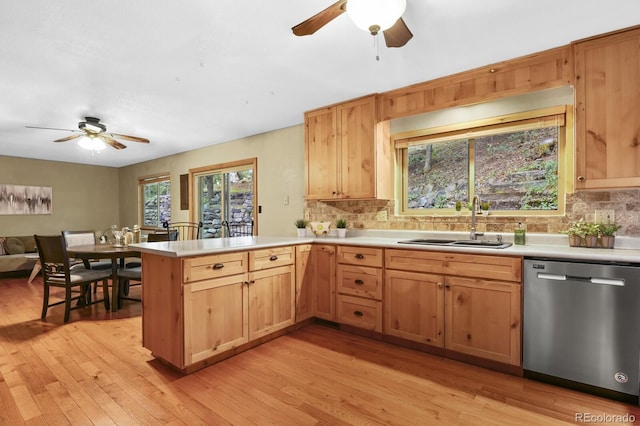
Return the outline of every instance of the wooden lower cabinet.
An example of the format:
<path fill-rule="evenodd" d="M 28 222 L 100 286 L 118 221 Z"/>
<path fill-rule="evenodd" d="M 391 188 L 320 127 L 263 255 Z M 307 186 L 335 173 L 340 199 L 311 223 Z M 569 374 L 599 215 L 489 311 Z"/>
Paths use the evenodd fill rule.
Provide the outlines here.
<path fill-rule="evenodd" d="M 189 365 L 241 345 L 249 341 L 249 334 L 248 323 L 249 319 L 247 274 L 239 275 L 204 281 L 184 286 L 184 347 L 185 358 L 184 364 Z"/>
<path fill-rule="evenodd" d="M 521 361 L 521 284 L 455 277 L 446 277 L 445 286 L 445 347 L 448 349 L 512 365 L 520 365 Z"/>
<path fill-rule="evenodd" d="M 332 321 L 336 321 L 336 268 L 335 264 L 336 252 L 336 247 L 332 245 L 314 244 L 305 244 L 296 247 L 296 322 L 312 317 Z"/>
<path fill-rule="evenodd" d="M 390 249 L 386 251 L 386 266 L 402 268 L 403 270 L 385 269 L 384 312 L 384 334 L 431 345 L 501 363 L 519 366 L 521 362 L 521 259 L 517 258 L 484 255 L 474 256 L 422 251 L 396 250 Z M 474 270 L 484 270 L 473 277 L 453 275 L 457 273 L 468 274 Z M 422 268 L 429 272 L 415 272 Z M 469 268 L 464 268 L 464 263 L 469 263 Z M 510 279 L 505 281 L 495 277 Z"/>
<path fill-rule="evenodd" d="M 151 351 L 154 356 L 184 371 L 193 371 L 206 365 L 208 359 L 233 350 L 254 340 L 263 339 L 268 335 L 294 324 L 295 314 L 295 284 L 294 247 L 280 247 L 273 249 L 228 253 L 187 258 L 173 258 L 143 253 L 143 346 Z"/>
<path fill-rule="evenodd" d="M 295 276 L 294 267 L 290 265 L 249 273 L 248 285 L 249 311 L 248 317 L 249 333 L 249 340 L 256 339 L 293 324 L 295 316 Z"/>
<path fill-rule="evenodd" d="M 376 300 L 350 296 L 339 294 L 337 302 L 337 320 L 340 324 L 344 324 L 368 330 L 372 330 L 378 332 L 382 332 L 382 302 Z"/>
<path fill-rule="evenodd" d="M 444 295 L 443 276 L 437 275 L 391 270 L 385 270 L 384 310 L 384 330 L 386 334 L 418 342 L 425 343 L 444 348 Z"/>

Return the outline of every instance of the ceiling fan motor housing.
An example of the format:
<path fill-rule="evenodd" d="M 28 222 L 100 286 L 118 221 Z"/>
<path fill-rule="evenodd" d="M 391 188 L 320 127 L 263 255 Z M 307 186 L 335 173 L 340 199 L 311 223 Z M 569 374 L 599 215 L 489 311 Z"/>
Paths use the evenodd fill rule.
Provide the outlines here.
<path fill-rule="evenodd" d="M 87 132 L 96 133 L 106 132 L 106 126 L 98 121 L 101 119 L 93 117 L 85 117 L 85 122 L 80 122 L 78 125 L 79 129 Z"/>

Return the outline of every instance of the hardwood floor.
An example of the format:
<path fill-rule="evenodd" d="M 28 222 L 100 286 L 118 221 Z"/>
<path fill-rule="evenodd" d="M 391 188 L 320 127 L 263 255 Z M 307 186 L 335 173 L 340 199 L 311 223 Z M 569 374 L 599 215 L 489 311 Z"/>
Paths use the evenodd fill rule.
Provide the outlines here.
<path fill-rule="evenodd" d="M 41 277 L 29 285 L 24 278 L 0 278 L 0 424 L 98 425 L 196 425 L 200 424 L 355 425 L 373 424 L 418 425 L 447 424 L 478 425 L 548 425 L 576 423 L 576 414 L 640 417 L 638 407 L 476 367 L 376 341 L 318 325 L 312 325 L 187 376 L 180 375 L 153 358 L 141 345 L 140 303 L 125 301 L 125 308 L 115 313 L 106 313 L 101 305 L 72 312 L 70 323 L 62 324 L 62 306 L 51 308 L 46 323 L 39 320 L 42 298 Z M 603 423 L 625 424 L 616 417 L 607 417 Z"/>

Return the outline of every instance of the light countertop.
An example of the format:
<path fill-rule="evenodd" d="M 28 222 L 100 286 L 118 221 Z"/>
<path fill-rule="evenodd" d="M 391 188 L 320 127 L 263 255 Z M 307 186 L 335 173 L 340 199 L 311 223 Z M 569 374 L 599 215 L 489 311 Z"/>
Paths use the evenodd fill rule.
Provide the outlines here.
<path fill-rule="evenodd" d="M 339 238 L 332 233 L 325 237 L 315 237 L 308 231 L 306 237 L 271 237 L 261 236 L 162 242 L 144 243 L 131 245 L 144 253 L 148 253 L 171 257 L 188 257 L 222 253 L 243 250 L 251 250 L 282 246 L 310 243 L 353 245 L 372 247 L 435 251 L 444 251 L 471 254 L 475 253 L 482 254 L 569 259 L 584 261 L 595 261 L 640 263 L 640 238 L 617 236 L 614 249 L 568 247 L 568 236 L 560 234 L 527 234 L 527 245 L 513 245 L 504 249 L 440 246 L 429 246 L 398 243 L 399 241 L 417 238 L 439 238 L 468 239 L 468 233 L 433 232 L 423 231 L 349 230 L 346 238 Z M 495 241 L 497 234 L 487 234 L 478 238 Z M 504 242 L 513 242 L 513 235 L 504 234 Z"/>

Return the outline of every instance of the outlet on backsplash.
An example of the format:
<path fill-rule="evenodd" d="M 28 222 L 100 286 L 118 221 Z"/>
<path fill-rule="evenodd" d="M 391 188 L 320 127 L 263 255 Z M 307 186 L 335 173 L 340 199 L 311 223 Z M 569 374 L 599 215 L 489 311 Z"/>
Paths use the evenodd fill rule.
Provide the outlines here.
<path fill-rule="evenodd" d="M 595 210 L 595 222 L 598 223 L 614 223 L 615 221 L 615 211 L 613 210 Z"/>

